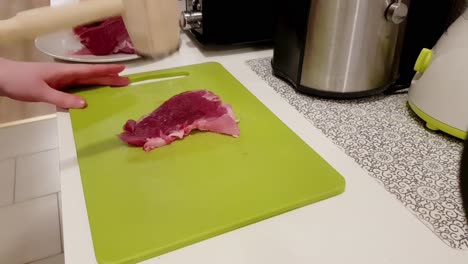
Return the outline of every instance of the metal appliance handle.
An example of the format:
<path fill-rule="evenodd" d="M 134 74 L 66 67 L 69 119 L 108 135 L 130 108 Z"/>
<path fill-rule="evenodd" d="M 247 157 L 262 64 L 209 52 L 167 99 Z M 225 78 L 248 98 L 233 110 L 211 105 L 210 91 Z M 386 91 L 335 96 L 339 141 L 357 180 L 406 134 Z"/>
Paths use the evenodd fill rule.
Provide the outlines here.
<path fill-rule="evenodd" d="M 400 0 L 396 0 L 398 1 L 393 1 L 388 7 L 385 13 L 385 18 L 386 16 L 387 21 L 390 21 L 397 25 L 400 24 L 405 21 L 408 15 L 408 6 Z"/>

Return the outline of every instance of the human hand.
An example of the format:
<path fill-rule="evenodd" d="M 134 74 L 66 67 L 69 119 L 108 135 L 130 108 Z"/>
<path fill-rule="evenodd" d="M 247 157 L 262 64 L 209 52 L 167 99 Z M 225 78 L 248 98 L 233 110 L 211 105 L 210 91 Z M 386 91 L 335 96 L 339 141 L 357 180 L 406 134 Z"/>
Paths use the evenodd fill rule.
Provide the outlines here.
<path fill-rule="evenodd" d="M 94 85 L 125 86 L 129 84 L 129 79 L 118 75 L 125 69 L 125 65 L 98 65 L 76 64 L 48 63 L 20 62 L 0 59 L 0 96 L 6 96 L 16 100 L 30 102 L 47 102 L 66 109 L 73 108 L 82 108 L 86 107 L 86 101 L 81 97 L 60 91 L 72 85 Z"/>

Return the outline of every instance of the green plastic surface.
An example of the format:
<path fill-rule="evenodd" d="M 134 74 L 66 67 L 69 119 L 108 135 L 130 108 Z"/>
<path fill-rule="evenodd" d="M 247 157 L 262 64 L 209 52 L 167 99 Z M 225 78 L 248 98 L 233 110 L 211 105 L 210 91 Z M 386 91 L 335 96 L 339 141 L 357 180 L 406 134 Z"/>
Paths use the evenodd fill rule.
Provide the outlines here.
<path fill-rule="evenodd" d="M 466 132 L 451 126 L 438 120 L 427 114 L 417 107 L 415 104 L 408 100 L 408 103 L 410 107 L 422 120 L 426 121 L 426 127 L 431 130 L 437 131 L 439 130 L 448 134 L 463 140 L 467 140 L 468 138 L 468 133 Z"/>
<path fill-rule="evenodd" d="M 416 62 L 414 66 L 414 70 L 417 72 L 421 73 L 425 72 L 430 65 L 432 61 L 433 55 L 433 51 L 429 49 L 425 48 L 423 48 L 418 57 Z"/>
<path fill-rule="evenodd" d="M 72 124 L 93 242 L 98 263 L 135 263 L 241 227 L 342 193 L 345 188 L 344 178 L 307 145 L 226 70 L 219 63 L 204 63 L 195 65 L 147 73 L 131 75 L 132 82 L 155 78 L 185 75 L 187 77 L 123 88 L 104 87 L 74 92 L 88 99 L 88 108 L 84 110 L 71 110 Z M 241 136 L 237 138 L 206 132 L 199 132 L 148 153 L 139 148 L 129 147 L 116 136 L 129 118 L 136 119 L 152 111 L 170 97 L 181 92 L 195 89 L 207 89 L 221 96 L 223 101 L 231 104 L 240 122 Z"/>

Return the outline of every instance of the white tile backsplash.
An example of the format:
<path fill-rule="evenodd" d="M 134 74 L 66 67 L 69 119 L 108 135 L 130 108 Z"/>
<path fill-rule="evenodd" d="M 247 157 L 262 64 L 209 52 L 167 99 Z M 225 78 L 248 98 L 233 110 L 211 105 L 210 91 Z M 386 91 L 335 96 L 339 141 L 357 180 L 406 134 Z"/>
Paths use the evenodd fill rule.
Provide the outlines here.
<path fill-rule="evenodd" d="M 51 195 L 0 208 L 0 263 L 17 264 L 22 264 L 57 255 L 61 253 L 61 244 L 59 228 L 59 223 L 57 199 L 57 194 Z"/>
<path fill-rule="evenodd" d="M 61 196 L 61 192 L 60 192 L 56 194 L 58 195 L 57 196 L 58 202 L 57 200 L 59 211 L 59 224 L 61 237 L 62 245 L 61 243 L 62 249 L 63 252 L 63 225 L 62 218 L 63 220 L 62 213 L 62 207 Z"/>
<path fill-rule="evenodd" d="M 2 207 L 13 203 L 14 195 L 15 168 L 15 159 L 7 159 L 9 160 L 0 161 L 0 207 Z"/>
<path fill-rule="evenodd" d="M 37 152 L 49 149 L 53 149 L 58 147 L 57 122 L 56 118 L 52 118 L 36 122 L 33 122 L 15 126 L 0 128 L 0 160 L 4 160 L 4 159 Z"/>
<path fill-rule="evenodd" d="M 15 196 L 15 202 L 24 201 L 33 198 L 53 193 L 60 191 L 59 162 L 59 157 L 58 150 L 51 150 L 37 153 L 30 155 L 18 157 L 16 163 L 16 173 Z"/>
<path fill-rule="evenodd" d="M 64 264 L 64 256 L 65 255 L 61 254 L 59 255 L 58 255 L 44 259 L 37 261 L 29 263 L 30 264 Z"/>

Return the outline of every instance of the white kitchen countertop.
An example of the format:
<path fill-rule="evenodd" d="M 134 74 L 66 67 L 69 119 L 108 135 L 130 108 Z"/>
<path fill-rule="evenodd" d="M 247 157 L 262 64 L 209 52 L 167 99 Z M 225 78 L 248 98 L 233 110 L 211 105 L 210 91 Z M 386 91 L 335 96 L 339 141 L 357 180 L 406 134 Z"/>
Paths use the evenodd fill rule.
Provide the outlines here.
<path fill-rule="evenodd" d="M 271 218 L 260 222 L 192 245 L 144 262 L 169 264 L 182 263 L 269 263 L 357 263 L 361 264 L 372 263 L 468 263 L 468 251 L 455 250 L 446 245 L 359 166 L 283 99 L 245 64 L 245 60 L 271 56 L 272 50 L 255 50 L 251 48 L 213 51 L 202 51 L 186 35 L 182 35 L 183 44 L 179 52 L 158 62 L 136 62 L 128 64 L 125 74 L 168 68 L 210 61 L 218 61 L 318 153 L 342 174 L 347 183 L 346 191 L 342 195 Z M 61 182 L 62 214 L 65 260 L 67 264 L 79 264 L 96 263 L 76 155 L 69 113 L 60 111 L 58 118 Z"/>
<path fill-rule="evenodd" d="M 125 74 L 168 68 L 210 61 L 218 61 L 312 147 L 345 177 L 347 186 L 344 194 L 237 230 L 164 255 L 143 263 L 333 263 L 468 263 L 468 251 L 455 250 L 447 246 L 370 176 L 286 102 L 245 64 L 245 60 L 271 56 L 272 50 L 254 50 L 250 48 L 226 51 L 200 51 L 187 35 L 182 35 L 183 44 L 179 52 L 158 62 L 138 62 L 128 64 Z M 91 237 L 69 116 L 67 112 L 60 112 L 58 117 L 62 194 L 62 215 L 66 264 L 96 263 Z"/>

